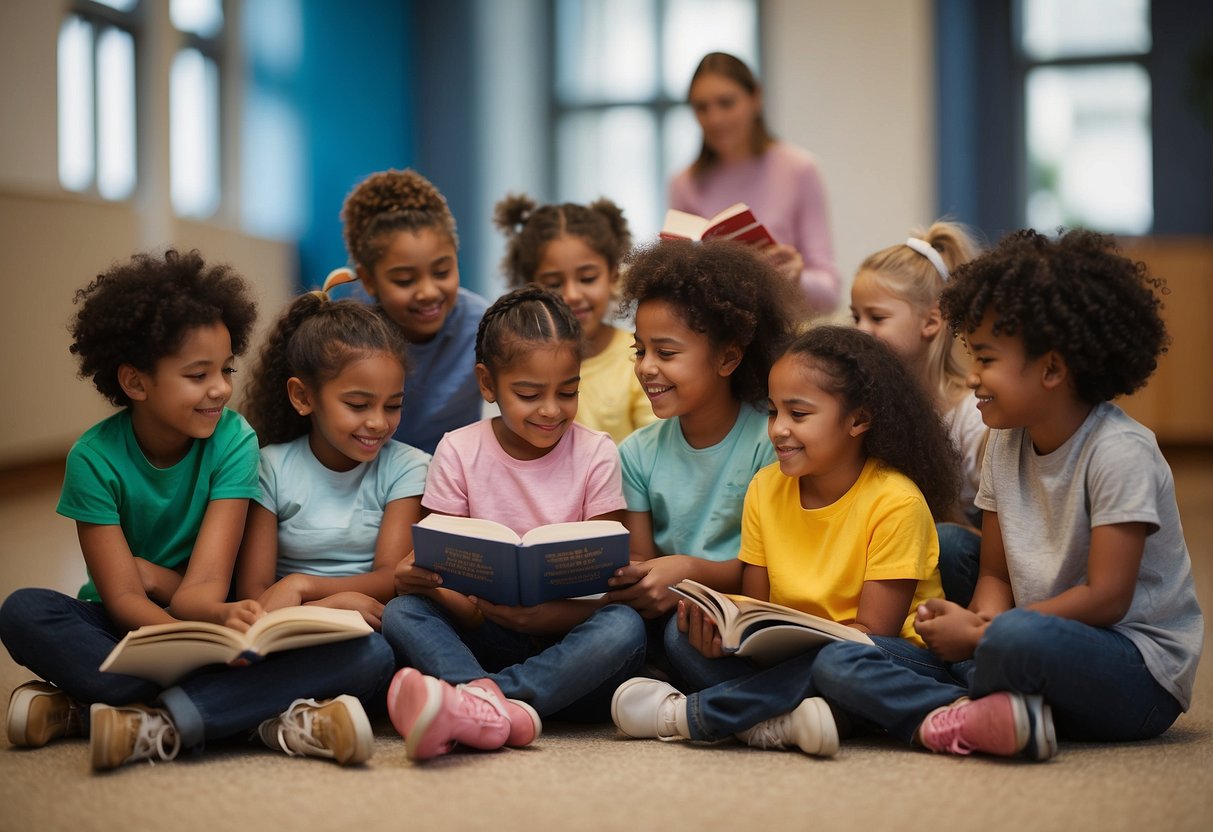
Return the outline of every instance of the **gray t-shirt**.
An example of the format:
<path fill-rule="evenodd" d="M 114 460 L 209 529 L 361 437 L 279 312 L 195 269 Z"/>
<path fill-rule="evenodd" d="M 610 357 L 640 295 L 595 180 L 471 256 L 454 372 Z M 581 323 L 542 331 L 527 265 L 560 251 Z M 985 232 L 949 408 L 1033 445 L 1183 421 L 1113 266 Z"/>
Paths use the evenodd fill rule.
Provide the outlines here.
<path fill-rule="evenodd" d="M 990 434 L 976 506 L 998 514 L 1014 601 L 1020 607 L 1051 598 L 1085 581 L 1092 527 L 1144 521 L 1149 527 L 1135 591 L 1129 611 L 1112 629 L 1128 637 L 1140 651 L 1150 674 L 1188 710 L 1204 632 L 1175 497 L 1173 477 L 1152 433 L 1109 402 L 1095 407 L 1081 426 L 1061 447 L 1046 455 L 1037 454 L 1025 429 L 993 430 Z"/>

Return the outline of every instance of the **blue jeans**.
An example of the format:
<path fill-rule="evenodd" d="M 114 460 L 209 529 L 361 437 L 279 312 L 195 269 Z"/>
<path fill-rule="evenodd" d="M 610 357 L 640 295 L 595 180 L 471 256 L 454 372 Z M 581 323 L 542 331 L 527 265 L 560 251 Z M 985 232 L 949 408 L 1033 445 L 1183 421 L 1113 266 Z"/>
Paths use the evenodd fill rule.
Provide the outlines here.
<path fill-rule="evenodd" d="M 767 719 L 792 711 L 804 700 L 816 695 L 812 680 L 812 669 L 819 650 L 812 650 L 770 667 L 762 668 L 746 659 L 733 656 L 706 658 L 692 646 L 686 636 L 678 630 L 676 618 L 671 618 L 665 631 L 665 647 L 668 658 L 691 692 L 687 697 L 687 715 L 691 738 L 696 740 L 715 741 L 748 729 Z"/>
<path fill-rule="evenodd" d="M 510 630 L 487 620 L 473 630 L 459 630 L 440 605 L 419 594 L 396 597 L 386 606 L 383 616 L 383 634 L 395 652 L 397 665 L 412 667 L 455 685 L 486 677 L 497 683 L 506 697 L 529 703 L 539 715 L 581 722 L 602 722 L 610 719 L 610 701 L 616 686 L 638 673 L 644 662 L 646 645 L 645 624 L 635 610 L 617 603 L 598 608 L 590 617 L 559 638 L 536 637 Z"/>
<path fill-rule="evenodd" d="M 1137 648 L 1124 636 L 1114 631 L 1024 609 L 1014 609 L 997 616 L 987 629 L 971 660 L 953 664 L 944 663 L 928 651 L 898 639 L 875 638 L 876 647 L 844 642 L 833 643 L 821 650 L 811 678 L 818 692 L 839 709 L 909 742 L 928 713 L 965 695 L 978 698 L 1000 690 L 1042 695 L 1051 707 L 1058 736 L 1079 740 L 1118 741 L 1146 739 L 1161 735 L 1183 711 L 1177 701 L 1150 675 Z"/>
<path fill-rule="evenodd" d="M 153 703 L 167 709 L 185 748 L 200 748 L 206 741 L 229 737 L 253 730 L 264 720 L 280 714 L 297 698 L 326 698 L 349 693 L 368 703 L 394 670 L 392 651 L 380 635 L 274 654 L 250 667 L 207 669 L 165 690 L 155 683 L 127 675 L 98 671 L 100 665 L 125 632 L 112 623 L 102 604 L 75 599 L 53 590 L 31 588 L 14 591 L 0 607 L 0 637 L 14 660 L 84 704 L 100 702 L 108 704 Z"/>
<path fill-rule="evenodd" d="M 944 594 L 947 599 L 967 608 L 972 597 L 978 576 L 981 535 L 975 529 L 955 523 L 937 523 L 939 546 L 939 567 Z"/>

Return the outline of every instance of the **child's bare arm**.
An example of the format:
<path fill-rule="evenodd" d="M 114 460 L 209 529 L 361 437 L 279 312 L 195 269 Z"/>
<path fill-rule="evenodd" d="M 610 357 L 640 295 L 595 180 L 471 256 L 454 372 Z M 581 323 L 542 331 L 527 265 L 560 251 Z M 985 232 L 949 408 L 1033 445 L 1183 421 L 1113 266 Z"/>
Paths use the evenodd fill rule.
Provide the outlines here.
<path fill-rule="evenodd" d="M 277 516 L 263 506 L 254 503 L 249 506 L 244 534 L 239 550 L 236 567 L 236 596 L 241 599 L 257 599 L 275 582 L 278 551 L 277 538 Z"/>
<path fill-rule="evenodd" d="M 886 636 L 896 636 L 900 634 L 913 600 L 918 581 L 913 579 L 897 579 L 895 580 L 870 580 L 863 583 L 860 594 L 855 622 L 852 626 L 868 634 Z"/>
<path fill-rule="evenodd" d="M 654 541 L 651 513 L 626 511 L 623 516 L 622 521 L 629 531 L 630 537 L 631 561 L 648 561 L 660 555 Z"/>
<path fill-rule="evenodd" d="M 741 587 L 742 562 L 736 558 L 726 561 L 714 561 L 687 555 L 665 555 L 651 560 L 632 564 L 616 572 L 616 577 L 611 579 L 612 584 L 635 581 L 628 586 L 613 590 L 607 594 L 608 601 L 628 604 L 647 618 L 656 618 L 674 609 L 678 598 L 667 588 L 688 577 L 723 592 L 736 593 Z"/>
<path fill-rule="evenodd" d="M 183 620 L 204 620 L 245 629 L 264 612 L 256 601 L 246 600 L 230 604 L 226 602 L 232 579 L 236 555 L 243 535 L 248 505 L 248 499 L 222 499 L 211 501 L 207 508 L 181 585 L 174 595 L 169 608 L 170 615 Z"/>
<path fill-rule="evenodd" d="M 988 621 L 998 614 L 1012 608 L 1014 604 L 1002 535 L 997 513 L 986 511 L 983 516 L 979 574 L 969 609 Z"/>
<path fill-rule="evenodd" d="M 1099 526 L 1092 529 L 1087 566 L 1087 580 L 1050 599 L 1031 605 L 1030 609 L 1078 621 L 1096 627 L 1110 627 L 1122 619 L 1132 603 L 1148 530 L 1147 524 L 1138 522 Z"/>
<path fill-rule="evenodd" d="M 100 525 L 77 522 L 77 532 L 85 562 L 107 612 L 114 622 L 124 629 L 135 629 L 143 625 L 173 622 L 174 618 L 147 595 L 138 564 L 119 525 Z"/>

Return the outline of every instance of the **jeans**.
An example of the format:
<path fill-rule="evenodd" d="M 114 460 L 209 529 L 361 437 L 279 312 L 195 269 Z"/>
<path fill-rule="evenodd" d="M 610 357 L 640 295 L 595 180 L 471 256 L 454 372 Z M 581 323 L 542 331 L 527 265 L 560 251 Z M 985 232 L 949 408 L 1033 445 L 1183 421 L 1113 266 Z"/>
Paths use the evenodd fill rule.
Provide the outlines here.
<path fill-rule="evenodd" d="M 156 683 L 126 675 L 99 671 L 99 666 L 125 633 L 111 621 L 102 604 L 75 599 L 53 590 L 32 588 L 13 591 L 0 608 L 0 637 L 13 659 L 84 705 L 99 702 L 114 705 L 146 702 L 166 708 L 185 748 L 201 748 L 205 741 L 229 737 L 253 730 L 264 720 L 277 716 L 298 698 L 328 698 L 352 693 L 368 704 L 395 668 L 391 649 L 379 634 L 342 642 L 275 653 L 249 667 L 206 669 L 164 690 Z"/>
<path fill-rule="evenodd" d="M 812 669 L 820 647 L 767 668 L 760 667 L 747 659 L 731 656 L 708 659 L 692 646 L 686 636 L 678 630 L 676 618 L 671 618 L 665 633 L 665 648 L 670 661 L 692 692 L 687 696 L 687 715 L 691 739 L 713 742 L 748 729 L 767 719 L 792 711 L 806 699 L 816 695 L 812 680 Z"/>
<path fill-rule="evenodd" d="M 933 710 L 966 695 L 976 699 L 999 690 L 1042 695 L 1051 708 L 1057 735 L 1072 739 L 1102 741 L 1123 741 L 1153 738 L 1164 732 L 1183 711 L 1177 701 L 1151 676 L 1138 650 L 1128 638 L 1112 630 L 1023 609 L 1014 609 L 997 616 L 989 625 L 971 660 L 948 665 L 924 649 L 898 639 L 876 638 L 877 647 L 844 642 L 832 643 L 821 650 L 811 680 L 820 694 L 842 711 L 878 726 L 909 742 L 925 717 Z"/>
<path fill-rule="evenodd" d="M 978 577 L 981 536 L 975 529 L 955 523 L 937 523 L 939 546 L 939 567 L 944 594 L 947 599 L 962 606 L 967 607 L 972 597 Z"/>
<path fill-rule="evenodd" d="M 506 697 L 529 703 L 542 718 L 550 716 L 580 722 L 598 722 L 610 720 L 610 700 L 617 686 L 640 671 L 644 663 L 646 644 L 645 623 L 634 609 L 616 603 L 598 608 L 591 616 L 559 638 L 535 637 L 508 629 L 488 620 L 471 630 L 459 630 L 440 605 L 419 594 L 396 597 L 386 606 L 383 616 L 383 634 L 395 652 L 397 665 L 412 667 L 456 685 L 487 677 L 496 683 Z"/>

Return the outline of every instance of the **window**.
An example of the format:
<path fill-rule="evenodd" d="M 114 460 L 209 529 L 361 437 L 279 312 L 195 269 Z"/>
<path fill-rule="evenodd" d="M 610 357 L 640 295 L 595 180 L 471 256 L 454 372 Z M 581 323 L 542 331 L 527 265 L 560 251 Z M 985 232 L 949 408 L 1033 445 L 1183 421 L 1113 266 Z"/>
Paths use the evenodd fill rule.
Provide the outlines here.
<path fill-rule="evenodd" d="M 557 0 L 555 25 L 556 45 L 555 106 L 557 199 L 584 203 L 606 195 L 624 209 L 637 238 L 653 236 L 660 227 L 666 180 L 696 157 L 701 134 L 685 99 L 692 72 L 702 56 L 711 51 L 729 51 L 758 69 L 758 24 L 756 0 Z"/>
<path fill-rule="evenodd" d="M 136 43 L 138 0 L 108 0 L 104 2 L 77 2 L 63 23 L 58 36 L 58 138 L 59 180 L 64 188 L 78 192 L 93 192 L 110 201 L 130 198 L 137 184 L 136 105 Z"/>
<path fill-rule="evenodd" d="M 169 10 L 171 22 L 182 36 L 182 45 L 173 60 L 170 72 L 170 192 L 173 209 L 181 216 L 203 218 L 213 215 L 219 207 L 221 190 L 220 115 L 221 110 L 219 65 L 224 22 L 222 0 L 170 0 Z"/>
<path fill-rule="evenodd" d="M 1147 234 L 1153 226 L 1153 163 L 1151 125 L 1151 80 L 1144 62 L 1151 49 L 1149 0 L 1019 0 L 1019 48 L 1024 61 L 1024 127 L 1026 162 L 1026 219 L 1029 225 L 1048 233 L 1059 227 L 1087 227 L 1107 233 Z"/>

